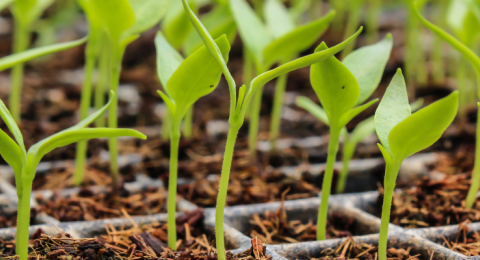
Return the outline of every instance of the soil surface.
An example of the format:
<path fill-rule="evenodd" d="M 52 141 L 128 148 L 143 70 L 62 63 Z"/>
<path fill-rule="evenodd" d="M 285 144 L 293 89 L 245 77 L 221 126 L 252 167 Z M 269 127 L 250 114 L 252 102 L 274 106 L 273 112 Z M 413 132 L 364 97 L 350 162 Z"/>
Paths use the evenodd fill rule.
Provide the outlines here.
<path fill-rule="evenodd" d="M 471 223 L 470 221 L 466 221 L 459 224 L 459 232 L 455 240 L 451 241 L 447 240 L 445 237 L 441 236 L 444 242 L 443 241 L 442 245 L 452 250 L 467 256 L 476 256 L 480 255 L 480 234 L 476 231 L 471 234 L 469 228 L 467 224 Z"/>

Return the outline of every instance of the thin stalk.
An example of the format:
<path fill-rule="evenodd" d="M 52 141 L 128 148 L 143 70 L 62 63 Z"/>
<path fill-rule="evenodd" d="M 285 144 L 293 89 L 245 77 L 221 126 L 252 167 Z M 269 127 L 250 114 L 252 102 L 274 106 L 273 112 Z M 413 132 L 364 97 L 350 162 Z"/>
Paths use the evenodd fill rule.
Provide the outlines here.
<path fill-rule="evenodd" d="M 445 64 L 443 58 L 444 50 L 443 45 L 443 41 L 440 37 L 436 36 L 433 44 L 431 61 L 432 63 L 433 77 L 434 81 L 438 84 L 443 84 L 446 78 L 445 71 Z M 438 2 L 435 17 L 437 24 L 444 26 L 445 24 L 445 18 L 448 7 L 449 1 L 443 0 Z"/>
<path fill-rule="evenodd" d="M 163 114 L 161 129 L 161 138 L 163 141 L 167 141 L 168 140 L 170 136 L 171 124 L 171 117 L 169 112 L 166 108 Z"/>
<path fill-rule="evenodd" d="M 427 73 L 425 63 L 425 55 L 423 49 L 423 44 L 418 40 L 421 39 L 420 22 L 416 16 L 415 17 L 414 11 L 409 4 L 407 23 L 406 56 L 406 65 L 407 78 L 410 83 L 406 85 L 412 86 L 420 84 L 420 85 L 424 85 L 427 81 Z"/>
<path fill-rule="evenodd" d="M 330 136 L 329 140 L 327 162 L 322 187 L 321 201 L 320 203 L 317 222 L 317 240 L 326 240 L 326 225 L 328 213 L 328 204 L 329 198 L 331 191 L 332 182 L 335 162 L 339 144 L 340 129 L 332 124 L 330 127 Z"/>
<path fill-rule="evenodd" d="M 287 81 L 288 74 L 283 74 L 277 78 L 275 89 L 273 105 L 272 112 L 270 130 L 270 140 L 273 150 L 276 150 L 276 142 L 279 136 L 280 131 L 281 119 L 281 115 L 283 106 L 283 102 Z"/>
<path fill-rule="evenodd" d="M 387 248 L 388 236 L 388 229 L 390 220 L 390 216 L 392 201 L 393 194 L 395 186 L 396 178 L 398 174 L 400 167 L 401 163 L 396 163 L 395 161 L 391 163 L 392 165 L 387 164 L 386 169 L 384 185 L 384 198 L 382 210 L 379 242 L 379 246 L 378 250 L 379 254 L 379 260 L 386 260 L 387 253 L 386 252 Z"/>
<path fill-rule="evenodd" d="M 91 39 L 87 45 L 85 54 L 86 58 L 85 71 L 85 75 L 84 82 L 82 90 L 81 98 L 79 115 L 79 119 L 82 120 L 87 117 L 91 102 L 92 90 L 92 77 L 96 62 L 96 43 L 92 42 L 91 41 L 96 39 Z M 87 149 L 87 141 L 82 141 L 77 144 L 76 163 L 75 171 L 74 176 L 74 185 L 77 186 L 82 183 L 85 169 L 85 165 Z"/>
<path fill-rule="evenodd" d="M 343 193 L 345 189 L 347 177 L 349 172 L 349 164 L 353 156 L 355 149 L 355 144 L 353 144 L 349 137 L 348 131 L 344 136 L 342 154 L 342 167 L 337 183 L 336 189 L 336 193 Z"/>
<path fill-rule="evenodd" d="M 11 91 L 9 99 L 10 112 L 17 123 L 20 122 L 21 112 L 21 92 L 23 83 L 24 65 L 23 63 L 14 66 L 11 73 Z M 28 48 L 28 44 L 30 40 L 30 32 L 27 27 L 21 23 L 18 19 L 15 19 L 14 34 L 14 41 L 13 52 L 18 53 L 24 51 Z"/>
<path fill-rule="evenodd" d="M 188 109 L 183 121 L 183 134 L 185 139 L 191 139 L 193 135 L 193 112 L 193 105 Z"/>
<path fill-rule="evenodd" d="M 22 228 L 17 229 L 17 239 L 16 254 L 19 255 L 19 260 L 27 260 L 28 256 L 29 242 L 29 236 L 30 214 L 30 200 L 32 188 L 32 184 L 33 180 L 29 181 L 27 180 L 23 188 L 23 192 L 19 207 L 21 208 L 18 214 L 22 214 L 17 216 L 17 226 Z"/>
<path fill-rule="evenodd" d="M 118 51 L 119 47 L 115 44 L 111 44 L 110 63 L 110 73 L 109 77 L 110 81 L 110 90 L 114 92 L 115 96 L 112 100 L 112 103 L 109 109 L 108 126 L 110 128 L 117 128 L 118 122 L 117 114 L 118 104 L 118 89 L 121 66 L 122 53 Z M 112 180 L 112 186 L 115 195 L 118 190 L 118 177 L 119 173 L 118 162 L 118 151 L 117 138 L 109 138 L 109 147 L 111 168 Z"/>
<path fill-rule="evenodd" d="M 344 39 L 348 38 L 350 35 L 354 34 L 358 27 L 359 26 L 362 12 L 361 4 L 356 2 L 362 2 L 359 0 L 354 0 L 354 2 L 349 4 L 352 6 L 349 9 L 349 16 L 348 20 L 344 34 Z M 346 45 L 344 49 L 342 50 L 341 54 L 341 58 L 342 60 L 354 49 L 356 40 L 353 40 L 353 41 Z"/>
<path fill-rule="evenodd" d="M 23 182 L 21 178 L 21 176 L 17 176 L 16 175 L 15 180 L 16 185 L 18 202 L 17 219 L 17 238 L 19 234 L 23 234 L 23 230 L 21 229 L 25 228 L 21 225 L 18 225 L 19 222 L 20 224 L 20 219 L 23 215 L 22 212 L 23 194 Z M 17 253 L 20 252 L 20 244 L 18 243 L 16 243 L 16 251 Z"/>
<path fill-rule="evenodd" d="M 254 95 L 253 99 L 253 103 L 250 111 L 248 139 L 249 147 L 249 152 L 251 160 L 256 158 L 256 152 L 258 136 L 259 128 L 259 123 L 261 107 L 261 103 L 263 90 L 263 86 L 258 89 L 258 90 Z"/>
<path fill-rule="evenodd" d="M 379 18 L 381 14 L 381 10 L 382 2 L 381 0 L 369 0 L 369 5 L 367 11 L 366 18 L 365 16 L 366 22 L 366 32 L 367 44 L 372 44 L 378 41 L 378 28 Z"/>
<path fill-rule="evenodd" d="M 466 203 L 465 203 L 467 208 L 472 208 L 475 202 L 480 186 L 480 132 L 480 128 L 477 124 L 476 133 L 476 137 L 475 160 L 474 167 L 472 175 L 472 180 L 470 188 L 466 199 Z M 480 118 L 480 108 L 477 112 L 477 118 Z"/>
<path fill-rule="evenodd" d="M 95 90 L 94 104 L 96 111 L 102 108 L 105 104 L 105 98 L 104 98 L 106 87 L 109 81 L 109 53 L 106 49 L 105 44 L 102 44 L 100 53 L 99 58 L 99 76 L 97 84 Z M 100 116 L 95 122 L 96 127 L 105 127 L 105 116 Z"/>
<path fill-rule="evenodd" d="M 243 51 L 244 58 L 243 77 L 243 81 L 245 85 L 249 84 L 254 77 L 254 69 L 255 65 L 252 57 L 249 53 L 246 47 Z M 249 116 L 249 110 L 247 110 L 247 112 L 245 115 L 245 116 L 248 120 Z"/>
<path fill-rule="evenodd" d="M 224 236 L 224 231 L 223 227 L 224 223 L 224 211 L 225 207 L 229 181 L 235 143 L 241 124 L 235 125 L 230 124 L 230 128 L 228 133 L 223 162 L 218 196 L 217 201 L 215 222 L 216 242 L 217 254 L 219 260 L 225 260 L 226 258 Z"/>
<path fill-rule="evenodd" d="M 468 101 L 468 95 L 470 95 L 469 91 L 467 91 L 468 87 L 467 72 L 467 62 L 464 57 L 460 57 L 460 60 L 457 69 L 457 76 L 456 74 L 458 84 L 457 85 L 458 89 L 460 90 L 459 97 L 459 109 L 458 113 L 459 117 L 462 121 L 465 120 L 467 111 L 468 104 L 467 99 Z"/>
<path fill-rule="evenodd" d="M 176 210 L 177 179 L 178 163 L 178 153 L 180 137 L 180 120 L 173 120 L 170 137 L 171 148 L 170 153 L 170 157 L 168 193 L 168 199 L 167 208 L 168 217 L 167 221 L 168 231 L 168 244 L 171 249 L 175 251 L 177 249 L 176 246 L 177 239 L 176 230 L 176 220 L 175 216 Z"/>

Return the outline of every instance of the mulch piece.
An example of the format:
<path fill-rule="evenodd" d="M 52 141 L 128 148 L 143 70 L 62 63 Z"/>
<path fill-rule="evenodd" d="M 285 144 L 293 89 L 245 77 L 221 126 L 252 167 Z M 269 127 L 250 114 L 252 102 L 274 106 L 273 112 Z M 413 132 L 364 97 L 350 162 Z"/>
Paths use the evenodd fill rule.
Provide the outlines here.
<path fill-rule="evenodd" d="M 41 197 L 37 199 L 40 205 L 39 210 L 53 217 L 62 222 L 73 221 L 87 221 L 111 218 L 124 217 L 128 215 L 136 216 L 143 215 L 149 215 L 166 212 L 166 202 L 167 192 L 162 188 L 149 188 L 144 191 L 136 193 L 130 193 L 122 187 L 119 196 L 114 196 L 110 193 L 96 193 L 87 188 L 82 188 L 77 195 L 66 198 L 62 198 L 55 195 L 53 199 L 45 200 Z"/>
<path fill-rule="evenodd" d="M 452 250 L 467 256 L 476 256 L 480 255 L 480 235 L 476 230 L 470 234 L 468 234 L 470 230 L 468 224 L 472 222 L 467 220 L 459 224 L 459 231 L 454 241 L 450 241 L 443 236 L 439 236 L 444 240 L 443 246 L 447 247 Z"/>
<path fill-rule="evenodd" d="M 417 182 L 416 186 L 409 189 L 403 190 L 399 193 L 394 193 L 391 217 L 391 223 L 408 228 L 415 228 L 450 225 L 462 223 L 467 220 L 474 222 L 480 221 L 480 200 L 476 201 L 472 209 L 465 208 L 465 202 L 471 183 L 471 174 L 465 174 L 447 175 L 444 179 L 438 180 L 433 180 L 426 177 Z M 383 199 L 382 194 L 378 201 L 380 206 Z M 379 193 L 384 194 L 381 188 Z"/>
<path fill-rule="evenodd" d="M 152 223 L 140 226 L 133 222 L 131 228 L 117 230 L 112 225 L 106 226 L 106 234 L 96 238 L 80 239 L 75 239 L 66 233 L 60 233 L 54 236 L 47 236 L 39 229 L 31 241 L 32 249 L 28 259 L 51 259 L 56 260 L 73 259 L 77 260 L 104 259 L 133 260 L 165 260 L 170 259 L 193 260 L 218 260 L 212 240 L 208 240 L 202 229 L 203 209 L 198 209 L 177 218 L 177 233 L 179 237 L 177 244 L 178 251 L 172 251 L 167 245 L 167 223 Z M 236 255 L 228 252 L 227 259 L 258 260 L 268 260 L 272 258 L 265 255 L 266 248 L 259 239 L 252 239 L 252 248 Z M 0 259 L 15 259 L 15 242 L 7 242 L 0 240 Z"/>
<path fill-rule="evenodd" d="M 305 224 L 298 220 L 288 220 L 283 198 L 282 203 L 280 207 L 274 212 L 267 211 L 262 214 L 254 214 L 249 222 L 252 226 L 249 232 L 250 237 L 258 237 L 263 241 L 268 244 L 295 243 L 309 241 L 316 241 L 317 225 L 310 221 L 306 224 Z M 329 216 L 329 221 L 327 221 L 327 239 L 349 237 L 353 234 L 348 230 L 352 230 L 356 222 L 355 219 L 351 218 L 345 219 L 345 216 Z M 281 195 L 284 199 L 288 190 Z M 341 230 L 336 228 L 341 225 Z"/>
<path fill-rule="evenodd" d="M 350 259 L 361 260 L 371 260 L 378 259 L 378 247 L 374 246 L 370 244 L 362 243 L 357 243 L 351 238 L 347 238 L 340 246 L 335 249 L 331 248 L 326 249 L 321 252 L 321 257 L 317 258 L 312 258 L 312 260 L 346 260 Z M 387 251 L 387 259 L 396 260 L 419 260 L 419 255 L 410 256 L 410 248 L 404 249 L 389 248 Z"/>

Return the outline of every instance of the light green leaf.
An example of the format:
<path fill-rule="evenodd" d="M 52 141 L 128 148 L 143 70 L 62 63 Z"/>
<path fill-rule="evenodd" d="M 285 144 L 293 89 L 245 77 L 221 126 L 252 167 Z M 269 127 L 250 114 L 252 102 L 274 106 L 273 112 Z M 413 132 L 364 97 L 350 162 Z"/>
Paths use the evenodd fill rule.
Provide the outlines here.
<path fill-rule="evenodd" d="M 378 100 L 379 99 L 375 99 L 365 104 L 351 109 L 345 113 L 341 116 L 339 125 L 342 127 L 343 127 L 351 120 L 360 113 L 362 112 L 373 104 L 377 102 Z"/>
<path fill-rule="evenodd" d="M 185 42 L 188 36 L 192 32 L 192 27 L 188 17 L 183 8 L 181 0 L 174 0 L 171 5 L 162 23 L 162 30 L 166 38 L 174 48 L 179 49 Z M 193 1 L 189 0 L 190 6 L 195 6 Z"/>
<path fill-rule="evenodd" d="M 0 71 L 10 68 L 18 64 L 20 64 L 38 57 L 49 54 L 57 52 L 78 46 L 86 42 L 87 38 L 86 37 L 81 39 L 69 42 L 55 44 L 49 46 L 39 47 L 31 49 L 18 53 L 12 54 L 6 57 L 0 58 Z"/>
<path fill-rule="evenodd" d="M 394 158 L 403 159 L 430 146 L 437 141 L 452 122 L 457 114 L 458 106 L 458 91 L 455 91 L 448 96 L 440 100 L 435 102 L 428 106 L 411 115 L 396 125 L 391 131 L 388 137 L 390 148 Z"/>
<path fill-rule="evenodd" d="M 270 65 L 287 57 L 294 57 L 314 44 L 326 30 L 333 19 L 335 15 L 335 11 L 330 11 L 327 15 L 322 18 L 296 28 L 292 31 L 273 41 L 265 47 L 263 54 L 265 59 L 265 64 Z"/>
<path fill-rule="evenodd" d="M 91 139 L 98 138 L 112 138 L 125 136 L 129 136 L 138 138 L 142 139 L 146 139 L 145 135 L 135 130 L 131 129 L 123 129 L 101 128 L 83 128 L 79 129 L 71 128 L 60 132 L 50 137 L 45 139 L 38 143 L 34 145 L 29 149 L 28 154 L 33 155 L 35 159 L 35 163 L 38 163 L 44 155 L 57 148 L 65 146 L 74 143 Z"/>
<path fill-rule="evenodd" d="M 400 69 L 398 69 L 387 89 L 375 113 L 375 128 L 380 141 L 387 152 L 391 153 L 388 136 L 393 128 L 400 122 L 411 115 L 411 108 L 409 104 L 405 81 L 402 73 Z"/>
<path fill-rule="evenodd" d="M 201 17 L 201 22 L 210 34 L 212 38 L 219 38 L 222 34 L 226 34 L 228 38 L 230 43 L 232 43 L 236 35 L 236 26 L 232 16 L 229 9 L 228 5 L 218 5 L 215 9 Z M 186 56 L 190 55 L 195 51 L 204 45 L 203 41 L 196 30 L 191 30 L 186 40 L 184 45 L 184 49 Z"/>
<path fill-rule="evenodd" d="M 424 103 L 424 99 L 422 98 L 420 98 L 415 101 L 411 103 L 410 104 L 411 110 L 412 112 L 415 111 L 419 110 L 423 105 Z"/>
<path fill-rule="evenodd" d="M 455 1 L 451 1 L 448 9 L 447 18 L 447 23 L 461 41 L 468 44 L 472 44 L 472 42 L 478 34 L 479 30 L 480 24 L 476 17 L 474 12 L 476 11 L 473 0 L 459 0 Z"/>
<path fill-rule="evenodd" d="M 25 153 L 26 155 L 24 143 L 23 136 L 16 122 L 12 116 L 10 112 L 5 105 L 1 99 L 0 101 L 0 116 L 5 123 L 12 134 L 17 143 L 17 144 L 21 149 L 24 155 Z"/>
<path fill-rule="evenodd" d="M 369 45 L 358 49 L 349 54 L 344 60 L 343 63 L 355 77 L 360 87 L 360 95 L 356 103 L 357 105 L 361 104 L 367 100 L 378 86 L 382 77 L 384 70 L 389 58 L 393 44 L 393 40 L 391 34 L 388 34 L 384 39 L 375 44 Z"/>
<path fill-rule="evenodd" d="M 168 42 L 163 35 L 160 30 L 155 37 L 155 42 L 157 54 L 157 73 L 161 83 L 165 90 L 167 90 L 166 86 L 168 81 L 172 75 L 177 69 L 184 60 L 184 59 Z"/>
<path fill-rule="evenodd" d="M 22 160 L 25 156 L 18 144 L 9 136 L 2 130 L 0 130 L 0 154 L 7 164 L 11 166 L 16 176 L 21 173 L 22 167 Z"/>
<path fill-rule="evenodd" d="M 253 56 L 257 67 L 263 67 L 264 62 L 264 58 L 263 53 L 265 48 L 271 41 L 269 33 L 265 26 L 261 20 L 254 11 L 248 4 L 245 0 L 229 0 L 230 6 L 230 10 L 233 16 L 237 26 L 240 35 L 245 45 L 249 51 Z"/>
<path fill-rule="evenodd" d="M 375 133 L 375 129 L 374 116 L 372 116 L 360 122 L 355 128 L 352 132 L 350 136 L 351 140 L 355 145 L 362 141 L 369 136 Z"/>
<path fill-rule="evenodd" d="M 300 96 L 301 97 L 297 97 L 295 101 L 296 105 L 304 109 L 322 122 L 327 125 L 329 125 L 328 118 L 327 114 L 325 112 L 322 107 L 313 102 L 312 100 L 306 97 Z"/>
<path fill-rule="evenodd" d="M 14 1 L 11 7 L 12 13 L 14 14 L 15 18 L 22 22 L 24 26 L 29 27 L 33 22 L 37 20 L 46 8 L 52 4 L 55 0 L 14 0 Z"/>
<path fill-rule="evenodd" d="M 340 118 L 355 105 L 355 104 L 360 92 L 358 84 L 355 78 L 345 66 L 333 56 L 332 56 L 311 66 L 310 75 L 311 84 L 319 99 L 329 119 L 331 125 L 339 126 Z M 316 52 L 328 49 L 325 43 L 322 43 L 316 50 Z"/>
<path fill-rule="evenodd" d="M 392 157 L 388 151 L 380 144 L 377 144 L 385 160 L 386 164 L 387 165 L 391 165 L 392 163 Z"/>
<path fill-rule="evenodd" d="M 105 112 L 110 106 L 115 98 L 115 93 L 112 91 L 110 91 L 110 94 L 108 102 L 100 109 L 97 111 L 88 116 L 75 125 L 63 131 L 77 129 L 83 128 L 87 126 L 97 119 L 103 114 L 105 113 Z"/>
<path fill-rule="evenodd" d="M 123 33 L 127 30 L 133 26 L 136 20 L 134 11 L 131 6 L 128 0 L 90 0 L 92 8 L 96 13 L 99 18 L 102 25 L 112 41 L 119 42 Z"/>
<path fill-rule="evenodd" d="M 124 33 L 130 35 L 134 35 L 139 34 L 151 28 L 159 22 L 164 16 L 167 12 L 169 7 L 172 0 L 129 0 L 131 6 L 134 12 L 135 16 L 135 23 Z"/>
<path fill-rule="evenodd" d="M 264 8 L 264 15 L 266 22 L 267 27 L 273 38 L 278 38 L 288 33 L 294 29 L 295 25 L 291 18 L 287 8 L 278 0 L 266 0 Z"/>
<path fill-rule="evenodd" d="M 164 101 L 167 106 L 168 109 L 171 117 L 173 117 L 175 114 L 176 110 L 176 106 L 175 101 L 171 99 L 168 95 L 163 92 L 159 90 L 157 92 L 161 97 Z"/>
<path fill-rule="evenodd" d="M 206 47 L 202 47 L 186 59 L 172 75 L 170 79 L 167 83 L 167 88 L 171 98 L 174 100 L 176 107 L 176 112 L 181 118 L 185 114 L 188 108 L 201 97 L 207 95 L 215 89 L 219 81 L 222 70 L 216 60 L 207 49 Z M 230 50 L 230 46 L 226 36 L 222 36 L 215 41 L 221 52 L 225 60 L 228 60 L 228 54 Z"/>

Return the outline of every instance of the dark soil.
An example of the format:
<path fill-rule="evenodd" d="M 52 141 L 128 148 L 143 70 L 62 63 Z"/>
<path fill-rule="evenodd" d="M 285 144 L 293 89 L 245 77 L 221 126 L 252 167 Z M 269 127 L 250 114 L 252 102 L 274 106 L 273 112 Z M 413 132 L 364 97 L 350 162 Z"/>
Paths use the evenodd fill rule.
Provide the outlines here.
<path fill-rule="evenodd" d="M 469 228 L 467 224 L 471 223 L 470 221 L 466 221 L 459 224 L 459 232 L 456 237 L 454 241 L 448 241 L 445 237 L 441 236 L 444 241 L 443 246 L 444 246 L 452 250 L 467 256 L 476 256 L 480 255 L 480 234 L 476 231 L 472 233 L 469 233 Z"/>

